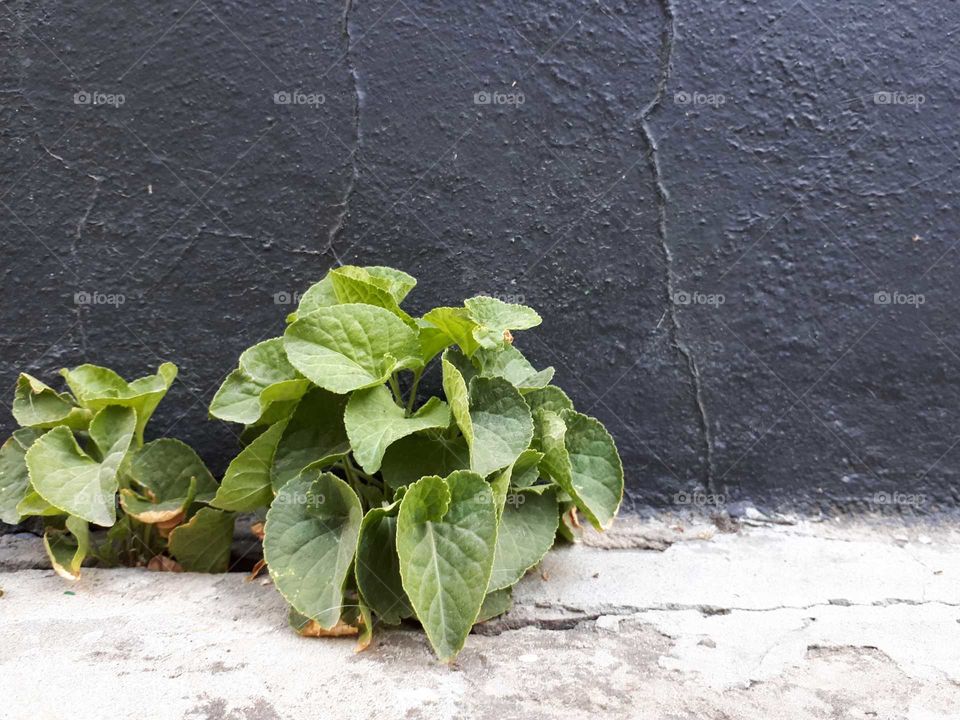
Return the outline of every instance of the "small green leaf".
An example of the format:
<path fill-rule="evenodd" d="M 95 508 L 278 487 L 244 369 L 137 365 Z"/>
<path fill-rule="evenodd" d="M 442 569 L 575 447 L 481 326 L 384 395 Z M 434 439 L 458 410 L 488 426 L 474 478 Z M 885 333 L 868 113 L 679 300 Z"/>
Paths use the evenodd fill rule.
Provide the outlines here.
<path fill-rule="evenodd" d="M 366 473 L 372 474 L 379 470 L 384 453 L 392 443 L 417 431 L 436 428 L 445 429 L 450 425 L 450 411 L 447 404 L 434 397 L 429 400 L 412 416 L 406 418 L 404 409 L 395 403 L 389 390 L 383 385 L 355 392 L 350 398 L 345 411 L 344 422 L 354 456 Z"/>
<path fill-rule="evenodd" d="M 514 490 L 507 495 L 500 521 L 495 558 L 488 592 L 512 586 L 532 567 L 539 563 L 553 544 L 559 520 L 558 506 L 555 494 L 549 490 L 541 494 L 535 492 Z"/>
<path fill-rule="evenodd" d="M 396 547 L 397 518 L 400 502 L 395 502 L 389 506 L 373 508 L 364 516 L 360 531 L 357 552 L 355 573 L 358 589 L 365 600 L 382 621 L 392 625 L 399 624 L 402 619 L 413 615 L 413 610 L 403 589 Z"/>
<path fill-rule="evenodd" d="M 49 528 L 44 532 L 43 541 L 44 547 L 56 573 L 67 580 L 75 580 L 79 578 L 82 564 L 88 553 L 90 546 L 90 536 L 87 522 L 69 515 L 66 519 L 66 530 L 58 530 Z"/>
<path fill-rule="evenodd" d="M 131 454 L 130 462 L 125 471 L 132 481 L 150 493 L 158 501 L 170 501 L 187 497 L 192 478 L 195 482 L 196 501 L 207 503 L 213 499 L 218 490 L 218 485 L 209 470 L 194 450 L 183 442 L 172 438 L 162 438 L 148 443 L 138 450 Z"/>
<path fill-rule="evenodd" d="M 444 479 L 432 475 L 424 478 L 408 488 L 402 500 L 398 519 L 397 544 L 403 587 L 438 656 L 445 661 L 451 661 L 463 646 L 468 633 L 479 615 L 492 567 L 497 535 L 497 521 L 489 486 L 478 474 L 467 471 L 456 471 Z"/>
<path fill-rule="evenodd" d="M 99 411 L 90 424 L 90 434 L 103 460 L 98 462 L 81 449 L 70 430 L 63 426 L 52 429 L 36 441 L 25 454 L 32 487 L 50 504 L 70 514 L 101 526 L 110 526 L 116 521 L 115 498 L 118 489 L 117 470 L 133 439 L 137 418 L 133 408 L 110 406 Z"/>
<path fill-rule="evenodd" d="M 509 330 L 523 330 L 538 326 L 543 320 L 533 309 L 523 305 L 506 303 L 495 298 L 484 296 L 478 296 L 466 300 L 464 304 L 470 317 L 478 326 L 472 331 L 475 339 L 482 348 L 496 348 L 510 342 Z"/>
<path fill-rule="evenodd" d="M 375 278 L 368 273 L 365 269 L 354 266 L 341 266 L 329 272 L 329 277 L 340 304 L 358 303 L 371 305 L 383 308 L 391 312 L 412 328 L 416 328 L 416 322 L 406 312 L 401 309 L 395 296 L 387 288 L 392 285 L 387 281 Z"/>
<path fill-rule="evenodd" d="M 351 451 L 344 424 L 344 412 L 347 400 L 346 396 L 334 394 L 321 388 L 314 388 L 303 397 L 286 425 L 274 455 L 271 476 L 273 489 L 277 490 L 300 473 L 303 468 L 315 463 L 329 464 Z"/>
<path fill-rule="evenodd" d="M 27 492 L 17 505 L 16 510 L 21 518 L 33 516 L 49 517 L 63 515 L 63 511 L 55 507 L 42 498 L 35 490 L 28 488 Z"/>
<path fill-rule="evenodd" d="M 26 452 L 36 439 L 42 435 L 44 431 L 31 428 L 22 428 L 15 431 L 0 449 L 0 522 L 15 524 L 21 520 L 21 514 L 17 508 L 29 492 L 29 476 L 25 458 Z"/>
<path fill-rule="evenodd" d="M 363 514 L 359 499 L 346 483 L 333 475 L 315 470 L 308 470 L 281 488 L 267 514 L 265 529 L 264 556 L 275 584 L 288 603 L 304 615 L 315 620 L 325 629 L 332 628 L 340 620 L 345 580 L 353 565 Z"/>
<path fill-rule="evenodd" d="M 509 587 L 487 593 L 485 597 L 479 615 L 477 619 L 477 623 L 485 622 L 509 611 L 513 607 L 512 588 Z"/>
<path fill-rule="evenodd" d="M 443 331 L 422 319 L 416 321 L 418 328 L 418 339 L 420 346 L 420 358 L 425 367 L 436 355 L 453 343 L 453 340 Z"/>
<path fill-rule="evenodd" d="M 214 573 L 227 572 L 234 529 L 234 514 L 210 508 L 202 508 L 188 522 L 173 529 L 169 537 L 169 552 L 187 572 Z"/>
<path fill-rule="evenodd" d="M 444 392 L 450 405 L 452 414 L 468 445 L 472 444 L 474 437 L 472 421 L 470 415 L 470 396 L 466 379 L 455 362 L 456 356 L 448 349 L 442 356 L 442 381 Z"/>
<path fill-rule="evenodd" d="M 574 410 L 573 403 L 563 390 L 553 385 L 549 385 L 541 389 L 534 390 L 525 394 L 524 399 L 534 414 L 539 410 L 547 410 L 558 414 L 563 410 Z"/>
<path fill-rule="evenodd" d="M 286 425 L 286 421 L 274 425 L 257 437 L 237 455 L 229 465 L 216 495 L 210 504 L 214 507 L 225 510 L 245 512 L 268 506 L 273 499 L 273 490 L 271 480 L 271 471 L 276 451 Z"/>
<path fill-rule="evenodd" d="M 543 458 L 543 453 L 531 449 L 527 449 L 521 454 L 512 466 L 511 482 L 511 486 L 518 489 L 528 488 L 533 485 L 539 478 L 539 469 L 538 465 Z"/>
<path fill-rule="evenodd" d="M 195 498 L 197 482 L 195 477 L 189 477 L 187 486 L 183 490 L 184 495 L 167 498 L 157 497 L 145 497 L 128 488 L 120 488 L 120 503 L 124 511 L 138 521 L 145 524 L 152 524 L 178 522 L 184 515 Z"/>
<path fill-rule="evenodd" d="M 453 343 L 457 344 L 462 352 L 469 356 L 473 354 L 480 345 L 474 337 L 474 331 L 478 328 L 477 324 L 470 318 L 466 308 L 440 307 L 432 310 L 424 315 L 423 319 L 446 334 Z"/>
<path fill-rule="evenodd" d="M 356 390 L 383 384 L 395 370 L 420 365 L 418 334 L 389 311 L 371 305 L 347 304 L 318 309 L 288 326 L 284 338 L 287 355 L 291 363 L 313 383 L 333 392 L 343 394 Z"/>
<path fill-rule="evenodd" d="M 599 531 L 610 525 L 619 507 L 623 493 L 623 468 L 613 440 L 601 423 L 594 418 L 569 410 L 563 410 L 560 415 L 541 409 L 538 413 L 538 442 L 545 455 L 540 466 L 574 501 L 577 506 Z"/>
<path fill-rule="evenodd" d="M 407 273 L 385 266 L 366 266 L 362 268 L 378 284 L 389 292 L 395 299 L 397 303 L 401 303 L 409 293 L 417 284 L 417 280 Z"/>
<path fill-rule="evenodd" d="M 512 464 L 529 445 L 533 435 L 533 423 L 529 409 L 518 390 L 502 378 L 491 378 L 475 377 L 470 384 L 470 423 L 472 430 L 472 439 L 464 432 L 470 447 L 471 469 L 484 476 Z"/>
<path fill-rule="evenodd" d="M 171 363 L 164 363 L 159 366 L 157 374 L 143 377 L 128 383 L 111 369 L 88 364 L 79 366 L 71 370 L 63 369 L 61 373 L 81 406 L 96 412 L 110 406 L 130 407 L 136 411 L 136 435 L 138 443 L 142 443 L 144 428 L 158 405 L 177 376 L 177 366 Z"/>
<path fill-rule="evenodd" d="M 511 345 L 507 345 L 500 349 L 489 350 L 482 348 L 475 353 L 472 359 L 480 371 L 480 375 L 484 377 L 499 377 L 504 378 L 520 390 L 525 391 L 543 388 L 548 385 L 554 374 L 554 367 L 549 367 L 541 371 L 536 371 L 520 351 Z"/>
<path fill-rule="evenodd" d="M 21 426 L 43 429 L 64 425 L 76 430 L 85 430 L 92 418 L 92 413 L 88 410 L 77 406 L 72 396 L 68 393 L 59 393 L 29 374 L 21 373 L 17 381 L 12 411 L 13 416 Z"/>
<path fill-rule="evenodd" d="M 381 470 L 382 476 L 389 487 L 397 489 L 415 482 L 420 478 L 429 475 L 445 476 L 456 470 L 469 469 L 469 450 L 465 440 L 461 437 L 451 439 L 439 434 L 424 432 L 405 437 L 392 444 L 384 454 Z"/>

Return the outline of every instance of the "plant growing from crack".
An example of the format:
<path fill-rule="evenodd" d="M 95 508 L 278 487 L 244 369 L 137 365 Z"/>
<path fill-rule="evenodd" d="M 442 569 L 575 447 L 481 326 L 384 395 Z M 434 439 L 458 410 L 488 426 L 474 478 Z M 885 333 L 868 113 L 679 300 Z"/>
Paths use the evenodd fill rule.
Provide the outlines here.
<path fill-rule="evenodd" d="M 37 515 L 44 524 L 43 544 L 57 574 L 76 580 L 87 558 L 102 566 L 145 565 L 156 569 L 219 572 L 226 571 L 233 530 L 233 514 L 205 506 L 217 492 L 217 483 L 196 453 L 188 445 L 168 437 L 144 443 L 145 426 L 178 373 L 173 363 L 163 363 L 155 374 L 128 382 L 110 369 L 87 364 L 61 371 L 70 392 L 59 392 L 25 372 L 18 377 L 12 410 L 19 427 L 0 449 L 0 521 L 13 524 Z"/>
<path fill-rule="evenodd" d="M 291 623 L 304 635 L 359 634 L 361 647 L 369 643 L 374 616 L 387 625 L 418 619 L 440 659 L 453 660 L 474 623 L 504 613 L 511 605 L 511 587 L 548 552 L 559 532 L 569 536 L 580 510 L 598 530 L 611 524 L 623 496 L 623 469 L 612 438 L 597 420 L 577 412 L 568 396 L 551 383 L 553 368 L 537 371 L 513 344 L 512 332 L 536 327 L 542 320 L 533 309 L 483 296 L 470 298 L 460 307 L 438 307 L 415 319 L 400 307 L 416 280 L 390 267 L 337 267 L 305 293 L 284 334 L 247 349 L 210 404 L 213 417 L 245 424 L 245 447 L 229 467 L 211 505 L 229 511 L 266 511 L 263 554 L 274 582 L 291 607 Z M 438 356 L 445 400 L 434 396 L 420 403 L 419 383 Z"/>

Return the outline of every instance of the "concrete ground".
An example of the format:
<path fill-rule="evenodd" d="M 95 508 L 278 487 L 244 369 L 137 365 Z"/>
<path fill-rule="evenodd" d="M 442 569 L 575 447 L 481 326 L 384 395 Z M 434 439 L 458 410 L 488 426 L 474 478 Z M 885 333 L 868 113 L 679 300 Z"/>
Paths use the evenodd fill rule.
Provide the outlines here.
<path fill-rule="evenodd" d="M 552 720 L 563 717 L 685 719 L 807 718 L 960 719 L 960 527 L 827 522 L 747 527 L 724 534 L 711 525 L 686 522 L 624 520 L 606 536 L 590 536 L 584 545 L 557 549 L 517 587 L 515 608 L 507 616 L 477 629 L 454 667 L 436 663 L 421 632 L 413 628 L 380 631 L 368 651 L 355 655 L 351 639 L 301 639 L 286 628 L 284 603 L 265 578 L 248 583 L 243 575 L 179 575 L 133 570 L 87 570 L 75 585 L 38 568 L 37 541 L 0 537 L 0 717 L 9 720 L 41 718 L 141 718 L 263 720 L 278 718 L 515 718 Z"/>

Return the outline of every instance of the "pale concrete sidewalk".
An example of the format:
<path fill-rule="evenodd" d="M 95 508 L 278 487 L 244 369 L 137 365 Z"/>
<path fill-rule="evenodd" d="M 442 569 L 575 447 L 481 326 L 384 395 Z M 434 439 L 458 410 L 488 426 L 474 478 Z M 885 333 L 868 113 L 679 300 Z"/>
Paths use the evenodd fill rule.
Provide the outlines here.
<path fill-rule="evenodd" d="M 845 718 L 960 719 L 960 529 L 947 525 L 910 526 L 822 523 L 745 528 L 738 534 L 720 534 L 712 526 L 626 520 L 604 539 L 589 538 L 590 546 L 557 549 L 517 589 L 515 610 L 472 635 L 455 667 L 436 663 L 421 633 L 412 629 L 380 631 L 368 652 L 354 654 L 351 640 L 301 639 L 286 628 L 284 603 L 266 580 L 246 582 L 243 576 L 172 575 L 135 570 L 85 570 L 82 581 L 71 585 L 45 570 L 10 570 L 0 575 L 5 595 L 0 600 L 0 716 L 10 720 L 34 718 L 212 718 L 238 720 L 285 718 L 544 718 Z M 0 541 L 0 569 L 32 564 L 21 542 Z"/>

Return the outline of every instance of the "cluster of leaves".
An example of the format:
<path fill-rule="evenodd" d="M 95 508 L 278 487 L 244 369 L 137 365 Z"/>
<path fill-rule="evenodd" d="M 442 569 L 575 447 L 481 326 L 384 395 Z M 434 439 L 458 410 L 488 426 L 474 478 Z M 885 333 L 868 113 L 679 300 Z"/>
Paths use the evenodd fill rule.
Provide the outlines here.
<path fill-rule="evenodd" d="M 159 569 L 217 572 L 226 571 L 233 531 L 233 514 L 207 506 L 219 487 L 203 462 L 188 445 L 168 437 L 144 443 L 145 426 L 177 375 L 176 365 L 164 362 L 155 374 L 128 382 L 112 370 L 88 364 L 61 371 L 70 392 L 59 392 L 26 373 L 18 377 L 12 411 L 19 427 L 0 449 L 0 521 L 15 524 L 35 515 L 43 519 L 45 548 L 57 573 L 69 579 L 77 579 L 86 558 L 104 566 L 145 565 Z"/>
<path fill-rule="evenodd" d="M 307 635 L 360 633 L 361 644 L 369 641 L 373 616 L 390 625 L 412 617 L 421 623 L 440 659 L 455 658 L 473 624 L 509 609 L 512 586 L 542 558 L 580 510 L 598 530 L 611 524 L 623 494 L 623 470 L 614 442 L 598 420 L 577 412 L 568 396 L 551 384 L 553 368 L 537 371 L 513 344 L 512 332 L 536 327 L 542 320 L 533 309 L 483 296 L 467 299 L 462 307 L 438 307 L 415 319 L 400 307 L 416 280 L 392 268 L 343 266 L 335 269 L 304 294 L 283 335 L 247 349 L 212 401 L 211 415 L 244 424 L 246 445 L 228 469 L 212 505 L 228 511 L 252 511 L 267 507 L 263 553 L 275 585 L 291 606 L 291 623 Z M 444 397 L 418 398 L 421 376 L 439 355 Z"/>

